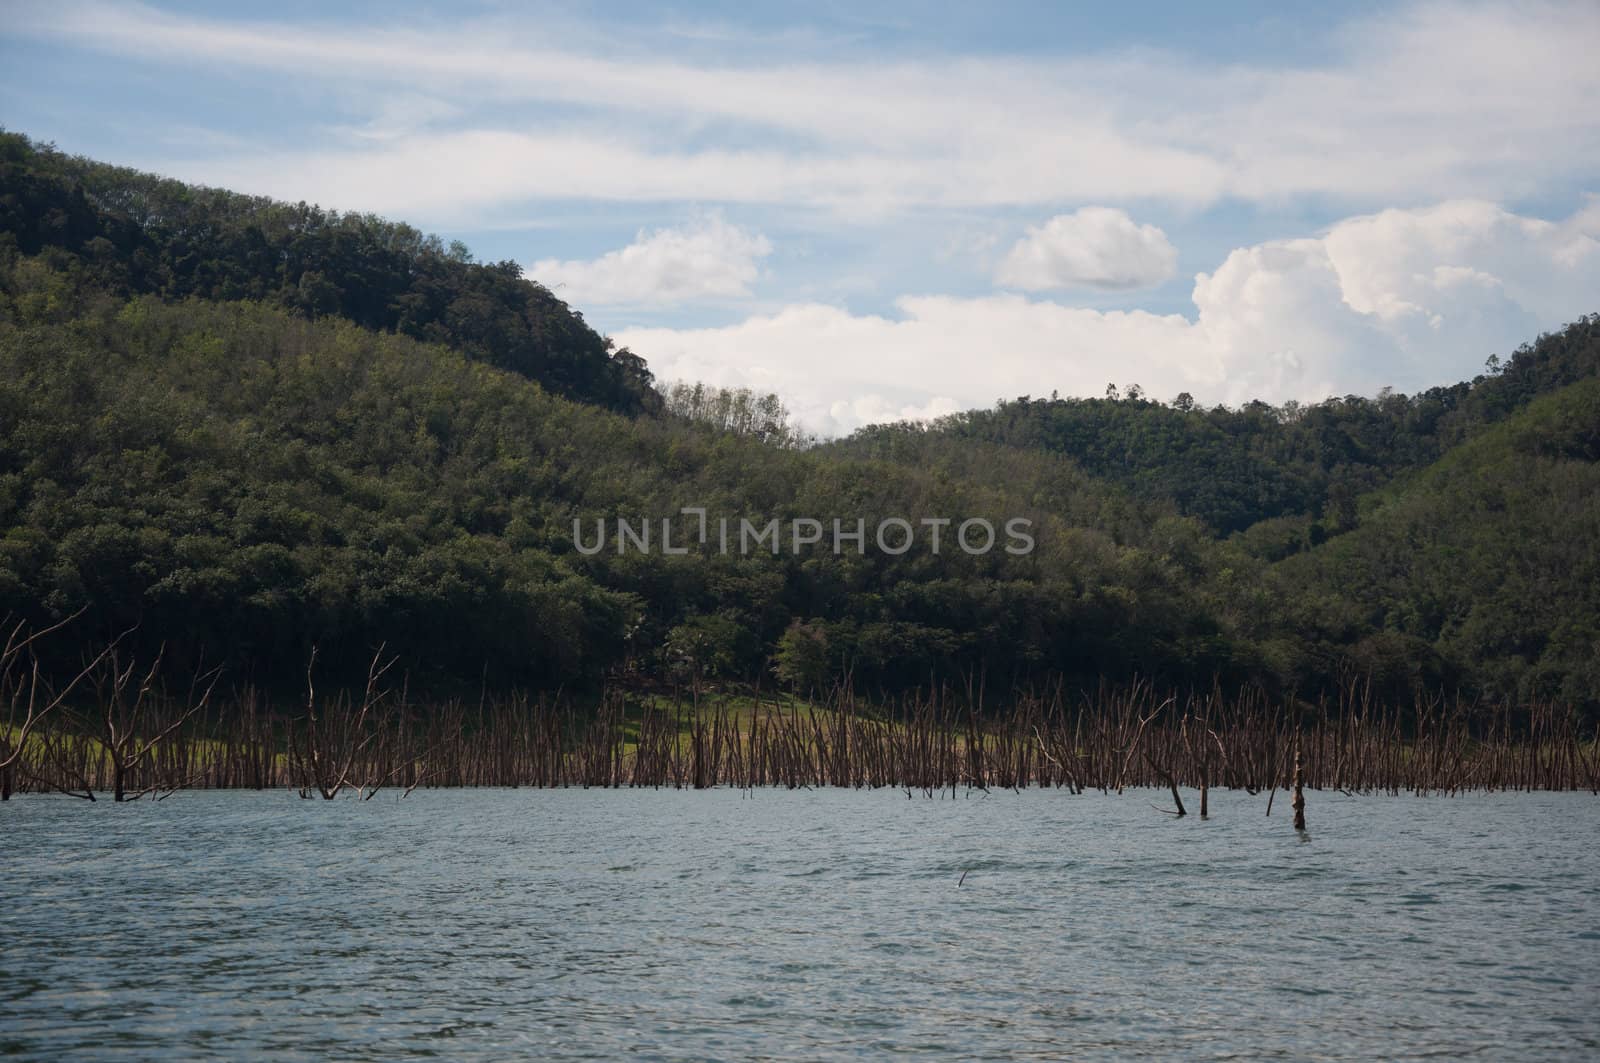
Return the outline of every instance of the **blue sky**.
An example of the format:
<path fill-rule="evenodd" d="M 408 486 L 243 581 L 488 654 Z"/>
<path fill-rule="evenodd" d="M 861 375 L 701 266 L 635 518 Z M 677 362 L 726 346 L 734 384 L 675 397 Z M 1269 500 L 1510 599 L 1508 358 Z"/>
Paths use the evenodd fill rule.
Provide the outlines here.
<path fill-rule="evenodd" d="M 1023 393 L 1100 394 L 1108 381 L 1210 401 L 1287 400 L 1452 382 L 1533 335 L 1600 306 L 1600 73 L 1600 9 L 1593 4 L 1311 4 L 1285 15 L 1283 4 L 958 4 L 810 5 L 77 3 L 0 3 L 0 123 L 72 151 L 212 185 L 384 214 L 468 243 L 482 259 L 514 259 L 666 377 L 779 390 L 812 428 L 832 433 L 893 416 L 927 416 Z"/>

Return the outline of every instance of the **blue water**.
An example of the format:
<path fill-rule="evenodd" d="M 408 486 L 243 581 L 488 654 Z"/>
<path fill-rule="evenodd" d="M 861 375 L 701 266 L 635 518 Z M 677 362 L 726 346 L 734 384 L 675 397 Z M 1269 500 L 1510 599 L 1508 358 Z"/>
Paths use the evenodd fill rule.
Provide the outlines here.
<path fill-rule="evenodd" d="M 276 1059 L 808 1059 L 912 1054 L 952 1058 L 1600 1058 L 1600 800 L 1584 795 L 1504 795 L 1427 799 L 1310 794 L 1308 836 L 1291 831 L 1284 800 L 1264 819 L 1265 798 L 1217 794 L 1211 822 L 1160 815 L 1160 794 L 1007 793 L 910 800 L 901 792 L 631 792 L 516 790 L 382 794 L 373 801 L 304 802 L 287 793 L 187 793 L 127 806 L 28 796 L 0 805 L 0 1052 L 38 1059 Z"/>

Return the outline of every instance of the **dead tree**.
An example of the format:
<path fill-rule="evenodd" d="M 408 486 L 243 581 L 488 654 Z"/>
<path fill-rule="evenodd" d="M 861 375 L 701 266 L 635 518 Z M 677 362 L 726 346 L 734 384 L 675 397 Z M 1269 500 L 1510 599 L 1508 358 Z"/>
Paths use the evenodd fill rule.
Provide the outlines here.
<path fill-rule="evenodd" d="M 378 687 L 384 675 L 393 665 L 395 658 L 381 664 L 385 647 L 381 646 L 370 663 L 362 702 L 357 706 L 347 697 L 341 696 L 319 708 L 313 678 L 317 650 L 313 648 L 307 671 L 307 710 L 305 716 L 291 725 L 289 747 L 291 768 L 302 797 L 309 798 L 313 790 L 326 800 L 333 800 L 346 786 L 355 786 L 360 790 L 381 780 L 363 775 L 360 780 L 352 780 L 352 773 L 358 766 L 358 761 L 377 737 L 377 731 L 369 725 L 374 713 L 387 698 L 388 692 Z"/>
<path fill-rule="evenodd" d="M 1297 742 L 1294 759 L 1293 790 L 1292 808 L 1294 812 L 1294 830 L 1303 831 L 1307 828 L 1304 813 L 1305 803 L 1303 788 L 1304 775 L 1302 753 Z"/>
<path fill-rule="evenodd" d="M 1167 765 L 1156 762 L 1151 756 L 1143 741 L 1147 726 L 1160 712 L 1174 703 L 1174 699 L 1169 698 L 1141 720 L 1123 764 L 1123 775 L 1126 776 L 1127 763 L 1136 747 L 1146 765 L 1169 789 L 1175 805 L 1175 810 L 1159 810 L 1180 818 L 1186 816 L 1187 812 L 1181 798 L 1175 777 Z M 1119 791 L 1123 785 L 1119 782 Z"/>
<path fill-rule="evenodd" d="M 100 663 L 116 644 L 109 645 L 59 690 L 51 688 L 42 675 L 33 644 L 65 627 L 84 614 L 81 609 L 53 625 L 29 634 L 25 621 L 10 626 L 0 656 L 0 711 L 4 711 L 4 721 L 0 725 L 0 801 L 9 799 L 15 787 L 16 770 L 27 751 L 38 727 L 52 714 L 60 710 L 73 691 Z"/>
<path fill-rule="evenodd" d="M 91 726 L 83 729 L 95 736 L 108 763 L 110 787 L 115 802 L 139 798 L 155 790 L 180 788 L 186 781 L 180 778 L 161 779 L 155 771 L 147 771 L 137 790 L 131 788 L 134 774 L 158 747 L 206 707 L 219 672 L 215 670 L 199 674 L 193 682 L 186 705 L 175 706 L 157 686 L 165 649 L 161 649 L 142 674 L 134 658 L 124 667 L 114 644 L 102 655 L 91 682 L 96 695 Z"/>

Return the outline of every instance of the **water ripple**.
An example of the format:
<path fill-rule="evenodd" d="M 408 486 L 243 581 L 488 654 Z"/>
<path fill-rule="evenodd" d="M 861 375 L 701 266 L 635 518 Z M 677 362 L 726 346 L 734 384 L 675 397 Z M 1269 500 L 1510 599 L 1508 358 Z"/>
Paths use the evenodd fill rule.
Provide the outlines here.
<path fill-rule="evenodd" d="M 1307 838 L 1245 794 L 1213 794 L 1213 820 L 1173 821 L 1134 796 L 996 793 L 984 801 L 910 801 L 892 792 L 518 791 L 418 792 L 403 801 L 301 802 L 286 794 L 182 793 L 165 802 L 121 807 L 28 796 L 0 806 L 0 1053 L 32 1058 L 475 1059 L 812 1059 L 904 1054 L 958 1059 L 1155 1058 L 1592 1058 L 1600 1048 L 1600 965 L 1593 961 L 1600 905 L 1600 804 L 1567 795 L 1487 795 L 1425 802 L 1313 794 Z"/>

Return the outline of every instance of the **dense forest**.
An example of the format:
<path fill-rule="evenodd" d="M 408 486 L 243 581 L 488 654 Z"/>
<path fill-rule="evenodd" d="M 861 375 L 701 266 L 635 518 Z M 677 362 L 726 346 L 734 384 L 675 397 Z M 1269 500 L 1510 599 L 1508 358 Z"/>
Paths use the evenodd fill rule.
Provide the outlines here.
<path fill-rule="evenodd" d="M 186 184 L 61 153 L 0 129 L 0 230 L 11 248 L 28 256 L 47 251 L 67 254 L 93 285 L 116 295 L 152 294 L 170 302 L 187 298 L 266 301 L 307 317 L 328 316 L 449 346 L 468 356 L 528 376 L 556 394 L 632 413 L 660 405 L 642 358 L 613 347 L 543 286 L 525 281 L 516 262 L 475 264 L 466 248 L 369 215 L 345 214 Z"/>
<path fill-rule="evenodd" d="M 1343 397 L 1312 405 L 1200 409 L 1186 395 L 1162 404 L 1130 385 L 1097 399 L 1020 399 L 930 423 L 882 425 L 819 444 L 795 429 L 776 398 L 681 384 L 658 392 L 642 360 L 611 345 L 513 264 L 484 265 L 403 225 L 201 189 L 71 157 L 8 134 L 0 136 L 0 612 L 40 625 L 83 610 L 63 656 L 116 634 L 189 670 L 221 664 L 233 680 L 292 690 L 310 654 L 362 668 L 380 643 L 399 655 L 418 686 L 594 689 L 606 683 L 761 682 L 807 691 L 844 681 L 870 695 L 980 680 L 995 698 L 1019 687 L 1132 679 L 1313 693 L 1356 675 L 1397 699 L 1419 689 L 1600 704 L 1600 316 L 1537 339 L 1473 380 L 1411 396 Z M 573 521 L 676 517 L 684 506 L 735 519 L 1027 518 L 1038 547 L 1028 554 L 826 549 L 726 555 L 698 544 L 684 554 L 577 550 Z"/>

